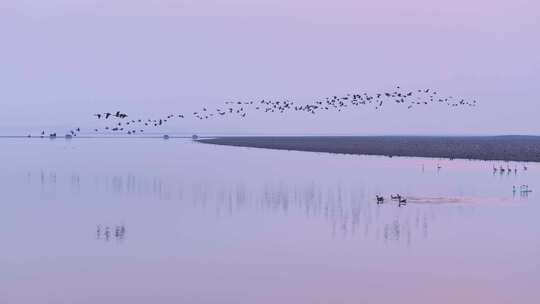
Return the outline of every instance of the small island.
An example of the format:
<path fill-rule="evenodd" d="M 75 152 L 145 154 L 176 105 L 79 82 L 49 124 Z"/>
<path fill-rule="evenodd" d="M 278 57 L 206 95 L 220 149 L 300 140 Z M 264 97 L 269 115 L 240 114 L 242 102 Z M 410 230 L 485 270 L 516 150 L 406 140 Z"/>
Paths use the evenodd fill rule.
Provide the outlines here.
<path fill-rule="evenodd" d="M 199 142 L 211 144 L 246 147 L 318 152 L 365 155 L 370 155 L 439 158 L 487 160 L 540 162 L 540 136 L 515 136 L 510 136 L 289 136 L 275 137 L 271 136 L 245 137 L 221 137 L 206 139 L 200 139 Z"/>

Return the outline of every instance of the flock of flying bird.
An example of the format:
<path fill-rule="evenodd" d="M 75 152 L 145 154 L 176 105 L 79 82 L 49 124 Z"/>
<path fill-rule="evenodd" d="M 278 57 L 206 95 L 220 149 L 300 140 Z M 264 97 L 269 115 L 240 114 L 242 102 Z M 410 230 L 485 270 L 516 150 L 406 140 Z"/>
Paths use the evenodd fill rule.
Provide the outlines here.
<path fill-rule="evenodd" d="M 277 100 L 264 99 L 256 101 L 226 101 L 222 107 L 214 109 L 204 107 L 189 114 L 178 113 L 159 118 L 134 119 L 119 111 L 115 113 L 106 112 L 94 114 L 95 119 L 106 121 L 106 126 L 92 129 L 96 133 L 112 133 L 133 135 L 142 134 L 150 128 L 160 127 L 170 122 L 174 119 L 182 119 L 191 117 L 197 120 L 205 120 L 227 116 L 233 116 L 244 118 L 253 111 L 268 113 L 304 112 L 313 115 L 325 111 L 335 111 L 340 112 L 352 108 L 368 105 L 372 106 L 376 109 L 380 109 L 384 104 L 391 103 L 405 106 L 409 109 L 432 103 L 438 103 L 453 107 L 465 106 L 474 107 L 478 104 L 476 100 L 471 101 L 451 96 L 445 97 L 439 96 L 438 92 L 432 89 L 403 90 L 398 85 L 395 90 L 373 94 L 361 93 L 350 93 L 343 96 L 333 96 L 302 104 L 287 99 Z M 81 128 L 74 128 L 67 133 L 65 137 L 73 137 L 81 133 Z M 57 132 L 49 133 L 49 137 L 57 137 Z M 41 137 L 46 136 L 46 131 L 41 131 Z"/>

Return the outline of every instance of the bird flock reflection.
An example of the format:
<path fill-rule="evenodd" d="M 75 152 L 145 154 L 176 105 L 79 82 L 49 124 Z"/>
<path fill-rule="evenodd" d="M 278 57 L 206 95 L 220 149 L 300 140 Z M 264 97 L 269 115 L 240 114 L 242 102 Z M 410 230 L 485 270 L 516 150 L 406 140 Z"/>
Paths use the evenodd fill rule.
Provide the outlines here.
<path fill-rule="evenodd" d="M 261 213 L 318 221 L 329 226 L 331 237 L 368 239 L 386 242 L 395 242 L 409 245 L 415 240 L 429 238 L 429 227 L 436 217 L 436 213 L 445 213 L 444 217 L 468 215 L 474 211 L 474 205 L 435 206 L 414 204 L 398 209 L 397 205 L 383 204 L 374 204 L 372 192 L 364 186 L 339 183 L 329 185 L 312 182 L 302 184 L 282 182 L 265 182 L 261 183 L 201 181 L 138 177 L 134 175 L 90 176 L 81 176 L 74 174 L 63 176 L 54 172 L 41 172 L 37 174 L 29 172 L 27 181 L 30 186 L 39 186 L 45 195 L 54 193 L 56 197 L 61 192 L 66 195 L 91 197 L 101 204 L 118 200 L 147 205 L 157 209 L 159 202 L 176 202 L 179 213 L 188 214 L 190 208 L 204 210 L 207 215 L 206 220 L 218 220 L 222 218 L 232 218 L 240 214 L 252 213 L 254 217 Z M 95 237 L 101 240 L 124 240 L 126 232 L 125 225 L 108 225 L 98 224 Z M 34 174 L 39 177 L 33 179 Z"/>
<path fill-rule="evenodd" d="M 119 242 L 124 240 L 126 236 L 126 228 L 124 224 L 112 226 L 104 225 L 97 225 L 96 232 L 96 239 L 101 240 L 108 242 L 111 240 L 115 240 Z"/>

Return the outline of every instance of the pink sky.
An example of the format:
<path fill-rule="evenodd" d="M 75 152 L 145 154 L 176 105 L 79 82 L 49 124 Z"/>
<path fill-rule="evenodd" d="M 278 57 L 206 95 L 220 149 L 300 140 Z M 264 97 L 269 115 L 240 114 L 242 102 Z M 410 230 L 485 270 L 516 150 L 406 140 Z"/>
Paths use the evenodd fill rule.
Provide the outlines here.
<path fill-rule="evenodd" d="M 481 108 L 452 111 L 438 107 L 409 112 L 393 107 L 377 113 L 370 110 L 320 115 L 315 118 L 303 115 L 253 117 L 242 121 L 234 120 L 207 122 L 186 121 L 170 127 L 181 131 L 287 133 L 431 134 L 540 133 L 537 85 L 540 80 L 540 21 L 540 4 L 536 1 L 344 1 L 265 0 L 261 1 L 74 1 L 61 0 L 41 1 L 3 0 L 0 4 L 0 35 L 3 39 L 0 51 L 0 79 L 4 86 L 0 93 L 0 129 L 5 130 L 32 130 L 45 126 L 90 125 L 91 113 L 121 109 L 134 115 L 158 115 L 171 112 L 185 112 L 203 105 L 212 106 L 233 98 L 284 97 L 299 100 L 351 92 L 374 92 L 391 88 L 398 84 L 406 88 L 436 87 L 442 94 L 479 99 Z"/>

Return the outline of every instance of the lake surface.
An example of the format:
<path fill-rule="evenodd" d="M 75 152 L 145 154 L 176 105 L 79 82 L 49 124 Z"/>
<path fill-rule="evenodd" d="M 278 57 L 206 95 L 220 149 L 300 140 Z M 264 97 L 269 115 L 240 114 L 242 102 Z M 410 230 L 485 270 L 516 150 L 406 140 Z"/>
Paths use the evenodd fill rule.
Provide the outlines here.
<path fill-rule="evenodd" d="M 540 303 L 540 165 L 515 163 L 508 164 L 516 173 L 493 173 L 493 165 L 507 167 L 507 163 L 497 162 L 356 156 L 215 146 L 185 140 L 135 139 L 0 139 L 0 196 L 0 303 L 11 303 L 394 303 Z M 375 201 L 375 194 L 388 195 L 397 192 L 411 199 L 405 207 L 391 201 L 378 205 Z M 512 187 L 527 183 L 532 192 L 527 195 L 512 191 Z"/>

